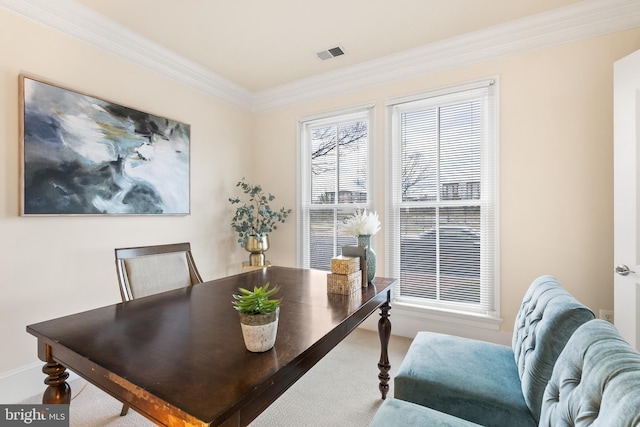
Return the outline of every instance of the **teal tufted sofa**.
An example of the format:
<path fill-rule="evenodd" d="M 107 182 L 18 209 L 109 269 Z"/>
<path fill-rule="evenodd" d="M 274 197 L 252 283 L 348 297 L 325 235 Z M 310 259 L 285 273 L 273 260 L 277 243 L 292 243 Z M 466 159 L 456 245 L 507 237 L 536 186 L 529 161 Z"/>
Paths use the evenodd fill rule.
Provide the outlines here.
<path fill-rule="evenodd" d="M 593 312 L 574 298 L 551 276 L 542 276 L 533 281 L 525 295 L 515 321 L 512 347 L 446 335 L 426 332 L 418 333 L 394 379 L 394 399 L 384 403 L 376 417 L 383 417 L 394 406 L 393 412 L 419 417 L 426 417 L 434 423 L 421 425 L 455 425 L 464 420 L 484 426 L 537 426 L 540 418 L 543 395 L 557 358 L 571 336 L 578 327 L 594 318 Z"/>
<path fill-rule="evenodd" d="M 539 426 L 600 426 L 633 427 L 640 426 L 640 354 L 633 350 L 619 334 L 614 326 L 602 320 L 594 320 L 582 326 L 574 333 L 555 365 L 551 379 L 545 389 Z"/>
<path fill-rule="evenodd" d="M 620 336 L 614 326 L 602 320 L 592 320 L 579 327 L 571 337 L 557 360 L 551 377 L 543 394 L 539 427 L 571 427 L 575 426 L 608 427 L 640 427 L 640 354 L 633 350 Z M 387 399 L 378 410 L 371 424 L 375 427 L 390 426 L 470 427 L 479 425 L 466 420 L 416 404 L 397 399 Z M 503 426 L 520 426 L 514 420 Z"/>

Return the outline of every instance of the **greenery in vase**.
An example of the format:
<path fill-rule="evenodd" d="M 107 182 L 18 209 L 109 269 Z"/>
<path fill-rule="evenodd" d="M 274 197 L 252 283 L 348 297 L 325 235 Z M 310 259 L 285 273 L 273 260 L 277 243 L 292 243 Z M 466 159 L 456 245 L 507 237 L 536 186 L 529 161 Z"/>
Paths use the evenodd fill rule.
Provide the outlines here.
<path fill-rule="evenodd" d="M 273 312 L 279 307 L 280 299 L 270 299 L 270 297 L 277 293 L 281 289 L 277 285 L 269 290 L 270 283 L 269 282 L 260 287 L 254 286 L 253 291 L 243 288 L 239 288 L 239 294 L 234 294 L 232 303 L 235 309 L 242 313 L 254 315 L 263 314 L 267 314 Z"/>
<path fill-rule="evenodd" d="M 231 222 L 232 228 L 239 234 L 238 242 L 244 247 L 246 244 L 248 237 L 253 236 L 260 238 L 277 229 L 277 222 L 284 223 L 285 220 L 292 211 L 283 207 L 275 210 L 269 204 L 276 198 L 270 193 L 265 193 L 260 185 L 254 185 L 246 182 L 244 177 L 235 185 L 240 188 L 249 200 L 243 200 L 238 197 L 234 198 L 229 198 L 229 202 L 234 205 L 239 204 Z"/>

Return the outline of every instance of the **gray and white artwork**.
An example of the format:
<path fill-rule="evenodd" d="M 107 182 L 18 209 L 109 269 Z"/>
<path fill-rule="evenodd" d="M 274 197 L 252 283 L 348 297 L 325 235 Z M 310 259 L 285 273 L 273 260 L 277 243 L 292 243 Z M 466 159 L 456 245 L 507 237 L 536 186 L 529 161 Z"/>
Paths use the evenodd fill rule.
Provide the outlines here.
<path fill-rule="evenodd" d="M 159 214 L 182 215 L 189 213 L 189 168 L 190 126 L 22 76 L 23 152 L 23 215 L 96 214 Z"/>

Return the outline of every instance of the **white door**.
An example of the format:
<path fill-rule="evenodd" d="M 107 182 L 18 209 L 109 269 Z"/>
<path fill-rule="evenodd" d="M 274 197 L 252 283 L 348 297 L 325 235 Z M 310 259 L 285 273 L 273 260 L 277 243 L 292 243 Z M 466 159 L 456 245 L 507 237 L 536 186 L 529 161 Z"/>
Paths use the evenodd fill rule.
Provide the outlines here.
<path fill-rule="evenodd" d="M 640 50 L 614 63 L 614 261 L 616 274 L 614 274 L 614 322 L 623 337 L 636 349 L 640 349 L 640 201 Z"/>

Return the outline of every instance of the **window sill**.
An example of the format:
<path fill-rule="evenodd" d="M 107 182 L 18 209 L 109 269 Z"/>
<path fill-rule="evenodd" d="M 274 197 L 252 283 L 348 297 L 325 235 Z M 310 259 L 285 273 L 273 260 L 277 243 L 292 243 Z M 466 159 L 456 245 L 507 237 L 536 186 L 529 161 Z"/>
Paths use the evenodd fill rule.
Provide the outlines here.
<path fill-rule="evenodd" d="M 447 309 L 437 309 L 409 303 L 397 301 L 392 301 L 392 313 L 398 315 L 437 322 L 476 328 L 493 331 L 498 331 L 503 321 L 501 318 L 493 316 L 487 315 L 476 314 Z"/>

